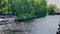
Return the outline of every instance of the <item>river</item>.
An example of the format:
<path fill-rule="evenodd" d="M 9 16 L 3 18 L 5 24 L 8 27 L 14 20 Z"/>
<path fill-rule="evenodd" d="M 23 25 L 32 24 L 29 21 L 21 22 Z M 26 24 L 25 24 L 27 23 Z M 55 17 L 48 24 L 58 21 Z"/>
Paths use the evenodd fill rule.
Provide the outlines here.
<path fill-rule="evenodd" d="M 24 26 L 27 24 L 25 23 L 22 29 L 24 29 L 28 30 L 23 33 L 28 34 L 56 34 L 57 28 L 58 28 L 58 24 L 60 20 L 60 15 L 50 15 L 45 17 L 34 19 L 33 20 L 30 24 L 29 21 L 27 27 L 24 28 Z M 1 27 L 4 25 L 0 25 L 1 26 L 0 29 L 1 31 Z M 21 34 L 20 32 L 19 34 Z M 16 27 L 17 29 L 17 26 Z M 16 34 L 17 34 L 17 33 L 16 32 Z"/>
<path fill-rule="evenodd" d="M 60 20 L 60 15 L 53 15 L 55 16 L 50 15 L 52 16 L 48 16 L 41 18 L 35 19 L 33 23 L 35 27 L 33 27 L 33 31 L 34 29 L 33 33 L 34 32 L 33 34 L 56 34 L 56 31 L 58 27 L 58 24 Z"/>

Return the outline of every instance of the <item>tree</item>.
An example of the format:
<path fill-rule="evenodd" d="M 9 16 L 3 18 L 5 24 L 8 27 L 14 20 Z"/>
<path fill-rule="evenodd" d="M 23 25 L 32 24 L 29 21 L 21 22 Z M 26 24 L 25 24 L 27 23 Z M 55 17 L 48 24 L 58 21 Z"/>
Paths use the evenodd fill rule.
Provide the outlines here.
<path fill-rule="evenodd" d="M 20 18 L 28 18 L 37 16 L 41 17 L 39 16 L 46 16 L 46 4 L 47 6 L 46 0 L 14 0 L 14 3 L 13 8 L 14 6 L 13 11 L 15 11 L 17 13 L 17 17 Z"/>
<path fill-rule="evenodd" d="M 54 12 L 55 6 L 51 4 L 47 6 L 47 4 L 46 0 L 0 0 L 0 14 L 1 12 L 8 14 L 16 14 L 17 18 L 25 19 L 26 18 L 39 17 L 46 16 L 46 14 L 49 14 L 47 13 L 52 14 Z M 6 13 L 6 12 L 7 12 L 8 13 Z"/>
<path fill-rule="evenodd" d="M 12 14 L 12 6 L 13 0 L 0 0 L 0 13 L 8 14 Z"/>
<path fill-rule="evenodd" d="M 50 15 L 54 14 L 55 10 L 56 7 L 54 6 L 56 5 L 50 4 L 48 6 L 48 12 Z"/>

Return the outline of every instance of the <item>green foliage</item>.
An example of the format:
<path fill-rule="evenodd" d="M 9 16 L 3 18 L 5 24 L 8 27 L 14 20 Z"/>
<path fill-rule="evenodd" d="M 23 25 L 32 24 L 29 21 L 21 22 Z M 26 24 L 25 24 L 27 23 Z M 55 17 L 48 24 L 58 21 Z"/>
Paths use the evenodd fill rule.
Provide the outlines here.
<path fill-rule="evenodd" d="M 16 11 L 18 19 L 19 18 L 28 18 L 36 16 L 40 16 L 38 17 L 42 16 L 45 16 L 46 14 L 46 7 L 47 3 L 46 5 L 46 0 L 14 0 L 14 6 L 13 11 Z"/>
<path fill-rule="evenodd" d="M 0 0 L 0 12 L 5 13 L 5 14 L 12 13 L 12 7 L 11 9 L 12 1 L 14 0 Z"/>
<path fill-rule="evenodd" d="M 8 5 L 9 7 L 8 2 L 8 0 L 0 0 L 0 12 L 3 11 L 7 11 L 8 9 Z"/>
<path fill-rule="evenodd" d="M 5 12 L 12 14 L 16 13 L 17 14 L 17 18 L 25 19 L 26 18 L 39 17 L 46 16 L 46 14 L 54 12 L 54 10 L 55 6 L 53 5 L 46 6 L 48 5 L 47 4 L 46 0 L 0 0 L 0 12 L 3 12 L 7 13 Z"/>
<path fill-rule="evenodd" d="M 48 8 L 48 13 L 51 14 L 53 14 L 55 11 L 55 7 L 56 9 L 55 5 L 51 4 L 49 6 L 48 4 L 47 10 Z"/>

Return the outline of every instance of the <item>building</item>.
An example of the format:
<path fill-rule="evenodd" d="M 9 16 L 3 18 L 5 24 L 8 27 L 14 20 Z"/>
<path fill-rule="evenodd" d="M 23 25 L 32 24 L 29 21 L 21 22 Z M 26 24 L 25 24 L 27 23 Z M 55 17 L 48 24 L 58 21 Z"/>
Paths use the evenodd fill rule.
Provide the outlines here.
<path fill-rule="evenodd" d="M 55 13 L 60 13 L 60 9 L 56 7 L 56 9 Z"/>

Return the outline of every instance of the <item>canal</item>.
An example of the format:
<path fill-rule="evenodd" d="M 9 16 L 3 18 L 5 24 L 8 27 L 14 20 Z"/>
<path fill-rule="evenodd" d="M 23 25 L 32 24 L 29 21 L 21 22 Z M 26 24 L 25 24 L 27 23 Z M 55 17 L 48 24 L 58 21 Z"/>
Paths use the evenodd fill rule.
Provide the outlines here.
<path fill-rule="evenodd" d="M 45 17 L 34 19 L 30 22 L 26 22 L 14 23 L 9 24 L 5 25 L 0 25 L 0 34 L 56 34 L 57 28 L 58 28 L 58 24 L 60 20 L 60 15 L 50 15 Z M 4 31 L 5 30 L 7 31 Z"/>

